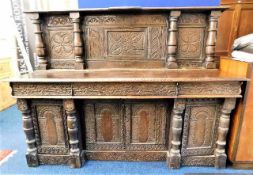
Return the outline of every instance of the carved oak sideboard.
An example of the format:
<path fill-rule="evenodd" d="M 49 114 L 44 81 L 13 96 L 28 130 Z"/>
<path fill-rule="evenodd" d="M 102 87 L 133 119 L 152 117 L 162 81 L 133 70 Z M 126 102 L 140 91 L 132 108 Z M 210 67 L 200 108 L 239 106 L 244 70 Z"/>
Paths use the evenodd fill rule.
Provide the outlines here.
<path fill-rule="evenodd" d="M 35 28 L 35 44 L 39 65 L 35 72 L 11 80 L 12 93 L 14 97 L 18 98 L 18 107 L 23 115 L 23 124 L 28 148 L 26 158 L 29 166 L 37 166 L 41 164 L 68 164 L 74 167 L 80 167 L 85 160 L 112 160 L 151 161 L 166 160 L 169 167 L 178 168 L 182 165 L 203 165 L 221 167 L 225 167 L 227 155 L 225 150 L 227 133 L 229 129 L 230 115 L 236 104 L 236 98 L 241 98 L 241 84 L 247 79 L 223 72 L 218 69 L 219 59 L 215 57 L 215 46 L 218 18 L 224 7 L 212 7 L 196 8 L 153 8 L 131 9 L 86 9 L 77 11 L 37 12 L 27 12 L 33 21 Z"/>

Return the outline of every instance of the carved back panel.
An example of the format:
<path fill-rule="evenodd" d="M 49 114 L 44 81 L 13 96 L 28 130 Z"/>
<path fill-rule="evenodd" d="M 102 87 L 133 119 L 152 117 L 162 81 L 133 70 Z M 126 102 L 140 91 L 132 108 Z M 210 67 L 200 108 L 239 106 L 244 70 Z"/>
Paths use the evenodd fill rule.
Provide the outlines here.
<path fill-rule="evenodd" d="M 64 110 L 63 111 L 62 101 L 52 100 L 49 101 L 45 100 L 33 100 L 32 103 L 32 116 L 35 129 L 35 133 L 36 143 L 38 147 L 38 153 L 45 154 L 67 154 L 68 152 L 69 145 L 68 144 L 68 139 L 66 121 L 66 116 Z"/>
<path fill-rule="evenodd" d="M 44 37 L 37 42 L 36 49 L 44 64 L 47 64 L 47 68 L 52 69 L 83 69 L 84 67 L 89 69 L 106 68 L 165 68 L 170 59 L 178 63 L 176 68 L 203 68 L 208 56 L 208 62 L 214 62 L 214 50 L 216 35 L 216 22 L 211 25 L 210 21 L 216 21 L 216 16 L 209 21 L 211 11 L 178 11 L 180 16 L 177 16 L 176 22 L 172 24 L 174 17 L 170 16 L 172 11 L 165 12 L 128 14 L 115 12 L 116 13 L 86 13 L 80 12 L 72 13 L 60 12 L 55 14 L 51 13 L 41 15 L 42 33 Z M 84 62 L 85 66 L 76 67 L 75 63 Z M 40 38 L 41 31 L 36 29 L 35 35 Z M 44 44 L 46 48 L 46 54 L 39 52 L 44 48 Z M 45 59 L 49 62 L 45 63 Z"/>
<path fill-rule="evenodd" d="M 186 68 L 202 67 L 205 57 L 205 45 L 207 29 L 208 24 L 207 23 L 207 19 L 208 19 L 206 14 L 196 13 L 182 13 L 178 21 L 178 47 L 177 54 L 176 56 L 178 61 L 179 67 L 183 68 L 188 67 Z"/>
<path fill-rule="evenodd" d="M 45 16 L 45 21 L 43 26 L 44 30 L 45 37 L 47 49 L 47 59 L 49 59 L 49 64 L 48 66 L 52 69 L 74 69 L 75 60 L 74 56 L 73 41 L 73 31 L 72 22 L 68 14 L 64 14 L 66 15 L 51 15 Z"/>
<path fill-rule="evenodd" d="M 121 65 L 114 61 L 122 62 L 120 63 L 123 64 L 128 61 L 128 66 L 138 67 L 137 61 L 145 64 L 146 61 L 157 61 L 162 64 L 164 62 L 166 54 L 166 46 L 167 30 L 166 17 L 161 15 L 97 15 L 95 16 L 86 16 L 84 20 L 83 29 L 85 31 L 84 37 L 86 41 L 86 58 L 90 67 L 92 67 L 95 62 L 108 62 L 104 65 L 107 66 L 116 67 Z M 108 64 L 111 62 L 110 66 Z"/>
<path fill-rule="evenodd" d="M 191 100 L 190 98 L 187 102 L 185 111 L 184 122 L 184 126 L 182 140 L 182 146 L 181 150 L 182 156 L 192 156 L 197 155 L 195 156 L 206 155 L 214 155 L 215 143 L 217 136 L 217 130 L 221 105 L 220 100 L 216 99 L 197 99 Z"/>

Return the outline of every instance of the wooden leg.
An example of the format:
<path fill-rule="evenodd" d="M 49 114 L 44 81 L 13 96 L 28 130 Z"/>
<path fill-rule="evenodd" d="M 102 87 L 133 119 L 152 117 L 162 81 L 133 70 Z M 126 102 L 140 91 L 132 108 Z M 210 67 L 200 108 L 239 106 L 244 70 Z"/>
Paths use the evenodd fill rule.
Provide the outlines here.
<path fill-rule="evenodd" d="M 26 157 L 28 166 L 38 166 L 39 164 L 37 152 L 36 142 L 35 137 L 33 124 L 31 114 L 30 108 L 26 99 L 18 99 L 17 102 L 18 109 L 22 112 L 23 125 L 23 129 L 26 137 L 27 149 Z"/>
<path fill-rule="evenodd" d="M 182 116 L 185 109 L 185 100 L 183 99 L 176 99 L 174 104 L 172 116 L 172 121 L 171 130 L 172 134 L 171 147 L 167 157 L 167 163 L 170 168 L 179 168 L 181 163 L 181 159 L 180 148 L 179 150 L 181 143 L 181 136 L 182 130 L 183 116 Z"/>
<path fill-rule="evenodd" d="M 64 100 L 64 108 L 67 114 L 67 123 L 69 139 L 70 149 L 70 154 L 71 158 L 69 162 L 70 166 L 73 168 L 77 168 L 81 167 L 82 163 L 82 158 L 81 151 L 79 146 L 80 146 L 78 134 L 79 134 L 78 127 L 77 116 L 75 107 L 74 102 L 74 100 L 70 99 L 66 100 Z"/>
<path fill-rule="evenodd" d="M 227 155 L 226 155 L 225 151 L 227 132 L 228 134 L 230 119 L 230 115 L 231 111 L 235 108 L 236 99 L 234 98 L 230 98 L 232 99 L 226 98 L 228 99 L 225 99 L 222 109 L 219 123 L 218 132 L 218 138 L 216 143 L 215 158 L 215 167 L 218 168 L 225 168 L 226 166 Z"/>

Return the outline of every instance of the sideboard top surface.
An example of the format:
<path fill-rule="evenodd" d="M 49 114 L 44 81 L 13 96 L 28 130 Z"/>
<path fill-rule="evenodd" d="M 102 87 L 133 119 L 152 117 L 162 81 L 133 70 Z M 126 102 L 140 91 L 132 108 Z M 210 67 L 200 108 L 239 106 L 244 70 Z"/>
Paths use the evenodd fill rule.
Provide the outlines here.
<path fill-rule="evenodd" d="M 156 69 L 152 70 L 142 69 L 124 69 L 126 70 L 118 69 L 102 69 L 98 70 L 44 70 L 36 71 L 32 73 L 18 77 L 12 78 L 9 82 L 196 82 L 227 81 L 247 81 L 247 77 L 240 76 L 230 73 L 223 72 L 218 70 L 178 70 Z"/>
<path fill-rule="evenodd" d="M 28 10 L 24 12 L 26 13 L 42 13 L 66 12 L 103 12 L 126 11 L 144 11 L 151 12 L 162 11 L 181 10 L 188 10 L 186 11 L 192 10 L 197 11 L 216 10 L 225 10 L 229 8 L 229 6 L 228 6 L 222 5 L 224 6 L 206 6 L 182 7 L 142 7 L 136 6 L 138 7 L 132 6 L 134 7 L 130 6 L 115 7 L 103 8 L 86 8 L 78 9 L 60 10 Z"/>

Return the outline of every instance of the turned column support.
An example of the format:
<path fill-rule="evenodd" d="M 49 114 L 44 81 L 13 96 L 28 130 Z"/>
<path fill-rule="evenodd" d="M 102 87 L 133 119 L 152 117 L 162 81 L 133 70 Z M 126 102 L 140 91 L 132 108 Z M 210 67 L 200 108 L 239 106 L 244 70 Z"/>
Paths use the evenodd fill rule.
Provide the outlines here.
<path fill-rule="evenodd" d="M 41 23 L 39 18 L 39 14 L 37 13 L 34 13 L 30 14 L 30 17 L 34 26 L 35 42 L 35 46 L 36 54 L 38 58 L 38 62 L 39 64 L 38 69 L 42 70 L 46 70 L 48 67 L 48 63 L 45 57 L 46 55 L 45 42 L 44 44 L 43 37 L 43 33 L 41 29 Z"/>
<path fill-rule="evenodd" d="M 84 69 L 85 65 L 84 67 L 83 52 L 84 48 L 83 47 L 83 41 L 81 36 L 80 23 L 80 13 L 78 12 L 71 12 L 70 15 L 71 20 L 72 18 L 73 28 L 73 35 L 74 39 L 73 44 L 74 48 L 75 64 L 75 69 Z"/>
<path fill-rule="evenodd" d="M 166 61 L 167 67 L 167 68 L 171 69 L 175 69 L 178 68 L 177 60 L 176 60 L 177 42 L 177 35 L 178 29 L 177 25 L 178 19 L 181 13 L 180 11 L 172 11 L 170 12 L 169 23 L 169 27 L 168 44 L 168 53 Z"/>
<path fill-rule="evenodd" d="M 204 67 L 208 69 L 215 69 L 217 66 L 215 62 L 215 53 L 216 41 L 217 35 L 218 23 L 218 19 L 221 14 L 221 12 L 219 11 L 211 11 L 211 13 L 209 19 L 209 23 L 208 34 L 206 44 L 206 56 L 204 64 Z"/>
<path fill-rule="evenodd" d="M 33 122 L 32 120 L 30 106 L 29 108 L 28 101 L 25 99 L 18 99 L 17 102 L 18 109 L 22 112 L 23 128 L 25 134 L 27 146 L 27 150 L 26 157 L 28 166 L 38 166 L 39 164 L 37 150 L 36 142 L 35 137 Z"/>
<path fill-rule="evenodd" d="M 180 149 L 181 143 L 181 139 L 183 120 L 183 113 L 185 109 L 185 99 L 176 99 L 174 103 L 174 105 L 172 115 L 172 122 L 170 130 L 171 134 L 172 132 L 172 137 L 171 141 L 170 148 L 167 159 L 167 163 L 170 168 L 178 168 L 180 167 L 181 157 Z"/>
<path fill-rule="evenodd" d="M 74 168 L 78 168 L 81 167 L 82 162 L 81 157 L 81 153 L 79 139 L 79 135 L 78 120 L 75 106 L 74 101 L 73 99 L 68 99 L 64 100 L 64 108 L 66 112 L 67 116 L 67 127 L 69 139 L 70 150 L 70 154 L 71 158 L 69 162 L 70 166 Z"/>
<path fill-rule="evenodd" d="M 224 101 L 219 122 L 218 133 L 218 138 L 216 142 L 215 159 L 215 167 L 218 168 L 225 168 L 226 166 L 226 164 L 227 156 L 225 152 L 226 140 L 227 134 L 229 129 L 230 117 L 231 111 L 235 108 L 236 100 L 235 98 L 228 98 Z"/>

